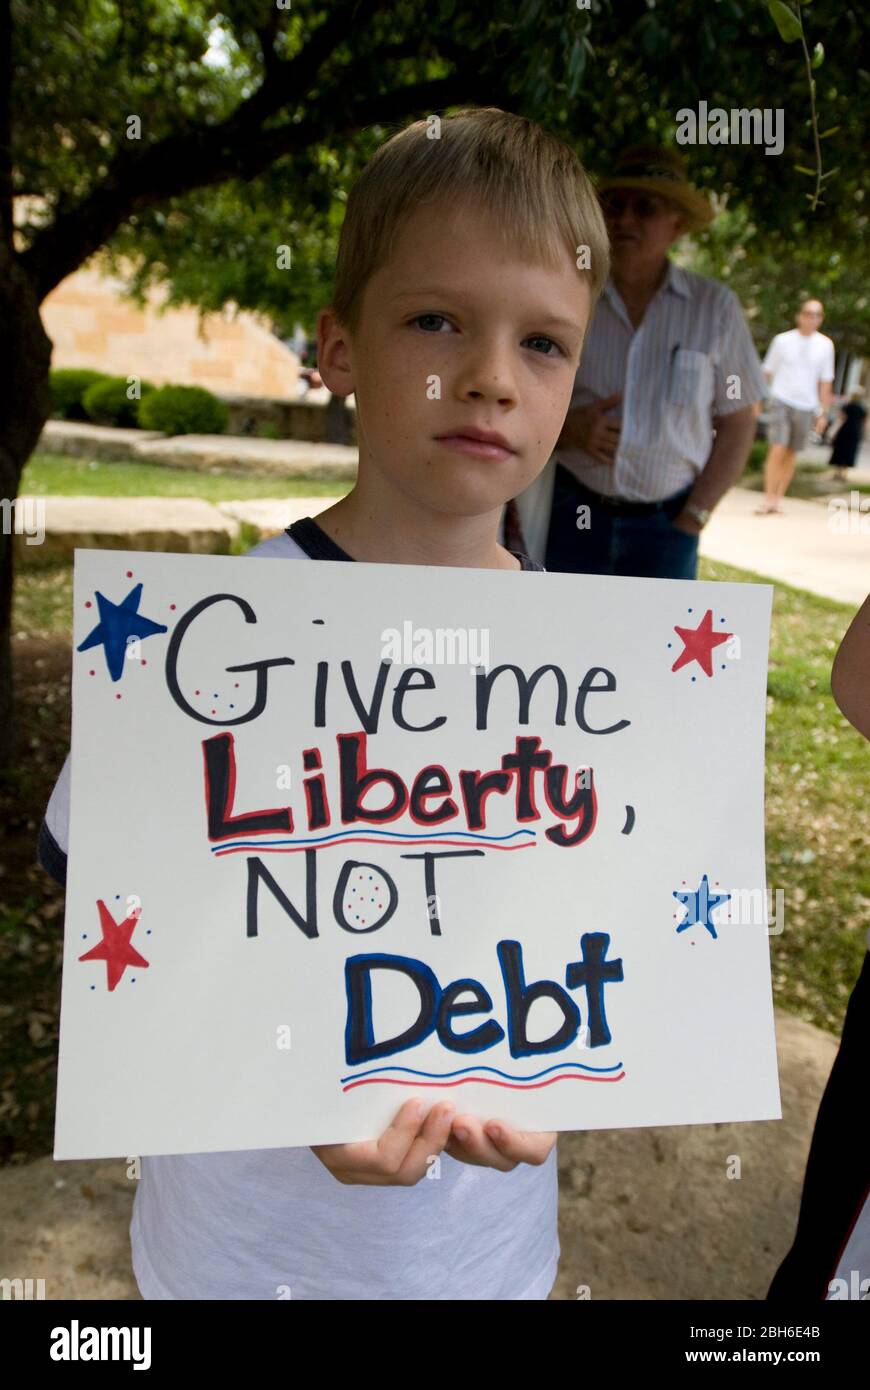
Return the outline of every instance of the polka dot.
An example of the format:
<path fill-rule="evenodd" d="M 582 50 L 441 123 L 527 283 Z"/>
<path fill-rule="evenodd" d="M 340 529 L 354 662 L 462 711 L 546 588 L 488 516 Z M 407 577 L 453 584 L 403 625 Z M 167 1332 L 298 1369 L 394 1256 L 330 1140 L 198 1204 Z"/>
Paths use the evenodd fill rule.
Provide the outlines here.
<path fill-rule="evenodd" d="M 141 665 L 143 666 L 147 665 L 147 660 L 143 658 L 142 660 L 141 658 Z"/>
<path fill-rule="evenodd" d="M 170 611 L 175 611 L 176 609 L 176 604 L 172 603 L 169 605 Z"/>
<path fill-rule="evenodd" d="M 720 668 L 721 669 L 723 670 L 727 668 L 725 666 L 723 663 Z"/>
<path fill-rule="evenodd" d="M 693 611 L 693 608 L 689 607 L 687 611 L 690 613 L 694 612 Z"/>
<path fill-rule="evenodd" d="M 667 644 L 668 649 L 672 648 L 673 643 L 669 642 Z"/>
<path fill-rule="evenodd" d="M 194 696 L 198 696 L 200 695 L 200 691 L 199 690 L 195 690 L 194 694 L 196 695 Z"/>
<path fill-rule="evenodd" d="M 126 573 L 126 577 L 128 578 L 133 577 L 133 572 L 128 570 Z"/>
<path fill-rule="evenodd" d="M 694 683 L 696 681 L 696 677 L 692 675 L 691 680 Z"/>
<path fill-rule="evenodd" d="M 92 676 L 96 675 L 95 674 L 95 669 L 94 671 L 93 669 L 89 671 L 89 675 Z"/>
<path fill-rule="evenodd" d="M 234 704 L 231 703 L 229 707 L 231 708 L 229 709 L 233 709 L 235 708 Z"/>
<path fill-rule="evenodd" d="M 87 608 L 91 608 L 93 606 L 91 601 L 89 600 L 85 601 L 85 605 L 83 605 Z"/>
<path fill-rule="evenodd" d="M 82 935 L 82 940 L 86 940 L 87 939 L 87 935 L 88 934 L 84 933 Z"/>
<path fill-rule="evenodd" d="M 91 984 L 90 988 L 91 992 L 95 990 L 95 986 Z"/>
<path fill-rule="evenodd" d="M 237 682 L 235 683 L 234 684 L 234 688 L 239 688 L 239 683 Z"/>
<path fill-rule="evenodd" d="M 121 698 L 121 693 L 119 692 L 115 695 L 116 700 L 120 700 Z"/>

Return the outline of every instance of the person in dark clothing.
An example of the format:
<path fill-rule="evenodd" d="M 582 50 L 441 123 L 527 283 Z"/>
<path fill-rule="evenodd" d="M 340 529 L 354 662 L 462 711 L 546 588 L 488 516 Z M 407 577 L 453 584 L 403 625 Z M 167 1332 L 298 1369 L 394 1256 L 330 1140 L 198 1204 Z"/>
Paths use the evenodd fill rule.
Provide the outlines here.
<path fill-rule="evenodd" d="M 867 1088 L 867 1060 L 870 1055 L 870 952 L 869 948 L 847 1009 L 840 1047 L 819 1106 L 808 1158 L 795 1237 L 766 1294 L 769 1301 L 870 1299 L 870 1145 L 859 1124 Z M 870 595 L 853 620 L 836 655 L 831 676 L 832 693 L 843 715 L 866 738 L 870 738 Z"/>
<path fill-rule="evenodd" d="M 830 465 L 832 469 L 841 470 L 839 476 L 844 478 L 846 469 L 854 467 L 863 435 L 867 409 L 863 402 L 863 392 L 855 391 L 841 408 L 841 423 L 833 439 Z"/>

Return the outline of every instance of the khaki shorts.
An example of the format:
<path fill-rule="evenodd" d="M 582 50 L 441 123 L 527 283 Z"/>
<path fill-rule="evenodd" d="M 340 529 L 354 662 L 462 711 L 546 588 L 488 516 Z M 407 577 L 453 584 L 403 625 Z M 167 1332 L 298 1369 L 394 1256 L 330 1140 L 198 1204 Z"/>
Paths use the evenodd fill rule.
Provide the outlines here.
<path fill-rule="evenodd" d="M 770 406 L 768 420 L 768 442 L 785 446 L 793 452 L 798 452 L 806 446 L 808 436 L 818 412 L 797 409 L 773 397 Z"/>

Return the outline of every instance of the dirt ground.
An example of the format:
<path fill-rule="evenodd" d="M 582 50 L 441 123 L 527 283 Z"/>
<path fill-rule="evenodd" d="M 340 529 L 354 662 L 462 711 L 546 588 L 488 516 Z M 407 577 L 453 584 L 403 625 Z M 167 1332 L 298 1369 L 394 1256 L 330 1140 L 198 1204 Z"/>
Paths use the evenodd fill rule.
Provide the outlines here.
<path fill-rule="evenodd" d="M 784 1119 L 776 1122 L 565 1134 L 559 1140 L 561 1266 L 551 1299 L 762 1300 L 778 1264 L 792 1241 L 808 1147 L 818 1102 L 838 1045 L 830 1035 L 781 1011 L 776 1016 Z M 46 1299 L 138 1299 L 130 1265 L 128 1228 L 135 1188 L 125 1161 L 63 1162 L 44 1158 L 0 1169 L 0 1276 L 44 1279 Z"/>

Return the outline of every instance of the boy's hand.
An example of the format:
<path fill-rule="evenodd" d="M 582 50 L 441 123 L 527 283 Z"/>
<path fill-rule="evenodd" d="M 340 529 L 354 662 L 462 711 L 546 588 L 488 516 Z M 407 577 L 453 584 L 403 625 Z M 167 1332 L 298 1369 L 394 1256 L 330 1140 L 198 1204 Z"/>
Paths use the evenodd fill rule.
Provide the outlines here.
<path fill-rule="evenodd" d="M 431 1161 L 441 1153 L 447 1142 L 454 1113 L 454 1106 L 447 1102 L 432 1107 L 426 1114 L 425 1102 L 409 1100 L 400 1109 L 393 1122 L 377 1140 L 356 1143 L 312 1146 L 312 1151 L 339 1182 L 347 1184 L 412 1186 L 428 1172 Z"/>
<path fill-rule="evenodd" d="M 557 1140 L 556 1132 L 526 1132 L 515 1129 L 503 1121 L 484 1121 L 472 1116 L 460 1115 L 453 1120 L 446 1152 L 456 1160 L 509 1172 L 520 1162 L 539 1165 L 547 1159 Z"/>

